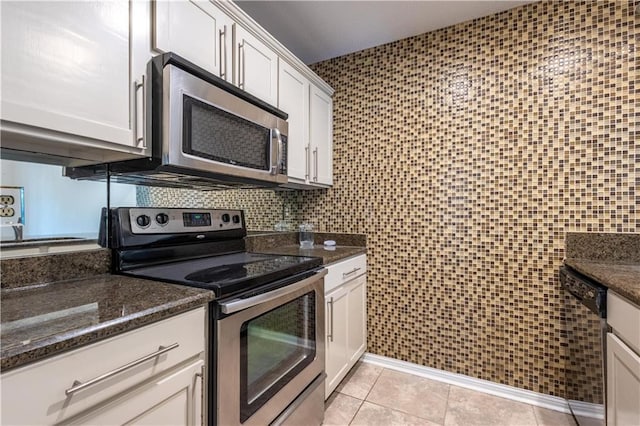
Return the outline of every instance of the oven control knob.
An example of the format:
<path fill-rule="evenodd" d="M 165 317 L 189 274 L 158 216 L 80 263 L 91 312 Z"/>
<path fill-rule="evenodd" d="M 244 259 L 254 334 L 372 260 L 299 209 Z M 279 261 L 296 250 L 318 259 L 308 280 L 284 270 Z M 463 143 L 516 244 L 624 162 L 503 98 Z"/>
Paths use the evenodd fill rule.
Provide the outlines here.
<path fill-rule="evenodd" d="M 233 223 L 238 224 L 240 223 L 240 216 L 238 215 L 233 215 Z"/>
<path fill-rule="evenodd" d="M 137 216 L 136 221 L 139 226 L 144 228 L 148 226 L 149 226 L 151 221 L 149 216 L 142 214 L 144 215 L 141 215 Z"/>
<path fill-rule="evenodd" d="M 155 218 L 158 224 L 163 225 L 167 224 L 169 220 L 169 216 L 165 213 L 158 213 Z"/>
<path fill-rule="evenodd" d="M 230 215 L 225 213 L 225 214 L 222 215 L 222 221 L 226 223 L 228 223 L 230 220 Z"/>

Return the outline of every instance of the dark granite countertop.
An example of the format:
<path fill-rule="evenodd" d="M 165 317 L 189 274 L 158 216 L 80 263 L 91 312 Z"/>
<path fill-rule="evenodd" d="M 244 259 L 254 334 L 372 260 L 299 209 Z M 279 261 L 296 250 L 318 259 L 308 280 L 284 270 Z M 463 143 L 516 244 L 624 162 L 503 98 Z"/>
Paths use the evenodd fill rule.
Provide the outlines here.
<path fill-rule="evenodd" d="M 597 261 L 592 260 L 566 259 L 565 264 L 580 273 L 598 282 L 632 302 L 640 307 L 640 263 L 628 263 Z"/>
<path fill-rule="evenodd" d="M 319 257 L 323 258 L 323 264 L 328 264 L 356 255 L 366 253 L 366 235 L 360 234 L 317 232 L 314 233 L 314 248 L 310 249 L 301 249 L 298 242 L 298 232 L 272 232 L 252 231 L 251 235 L 245 237 L 247 251 L 259 253 Z M 332 240 L 336 242 L 335 250 L 328 250 L 324 248 L 323 243 L 327 240 Z"/>
<path fill-rule="evenodd" d="M 565 241 L 566 254 L 565 265 L 588 277 L 614 291 L 637 305 L 640 305 L 640 233 L 602 233 L 568 232 Z"/>
<path fill-rule="evenodd" d="M 9 259 L 0 259 L 0 271 L 2 275 L 0 299 L 0 369 L 13 368 L 137 328 L 204 305 L 214 298 L 214 294 L 206 290 L 160 282 L 108 274 L 110 262 L 110 253 L 106 248 L 81 252 L 40 255 Z M 316 233 L 316 248 L 300 249 L 295 231 L 251 236 L 246 239 L 248 251 L 279 254 L 321 257 L 326 264 L 365 252 L 366 236 L 357 234 Z M 335 250 L 325 250 L 321 242 L 333 238 L 338 244 Z"/>
<path fill-rule="evenodd" d="M 201 306 L 213 299 L 213 292 L 183 286 L 121 276 L 104 274 L 96 276 L 2 290 L 0 304 L 0 369 L 12 368 L 72 349 L 146 325 Z"/>
<path fill-rule="evenodd" d="M 366 248 L 357 246 L 336 246 L 334 250 L 327 250 L 321 245 L 316 245 L 312 249 L 303 249 L 298 245 L 291 245 L 269 248 L 263 248 L 255 252 L 274 254 L 289 255 L 315 257 L 322 257 L 324 265 L 328 264 L 356 255 L 366 253 Z"/>

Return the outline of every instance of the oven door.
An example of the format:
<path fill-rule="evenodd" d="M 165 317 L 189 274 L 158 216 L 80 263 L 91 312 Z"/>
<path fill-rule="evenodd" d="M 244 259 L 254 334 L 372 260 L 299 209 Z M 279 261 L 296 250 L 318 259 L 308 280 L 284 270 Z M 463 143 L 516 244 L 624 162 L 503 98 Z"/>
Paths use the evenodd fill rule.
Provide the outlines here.
<path fill-rule="evenodd" d="M 286 159 L 287 122 L 271 113 L 173 65 L 166 65 L 163 71 L 163 91 L 164 125 L 162 131 L 162 153 L 170 165 L 183 168 L 280 184 L 287 182 Z"/>
<path fill-rule="evenodd" d="M 256 296 L 219 302 L 220 311 L 227 316 L 217 320 L 216 328 L 217 366 L 216 391 L 217 425 L 243 424 L 250 425 L 265 425 L 270 423 L 292 403 L 324 370 L 324 304 L 323 277 L 328 271 L 322 270 L 317 274 L 276 290 Z"/>

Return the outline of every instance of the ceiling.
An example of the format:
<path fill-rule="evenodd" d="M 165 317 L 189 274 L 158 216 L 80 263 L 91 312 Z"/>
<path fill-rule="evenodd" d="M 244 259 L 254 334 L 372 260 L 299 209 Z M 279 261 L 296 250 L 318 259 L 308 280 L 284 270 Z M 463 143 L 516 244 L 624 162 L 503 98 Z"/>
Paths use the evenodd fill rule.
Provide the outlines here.
<path fill-rule="evenodd" d="M 506 10 L 534 1 L 507 0 L 445 1 L 325 1 L 306 0 L 290 1 L 273 1 L 269 0 L 253 1 L 238 0 L 234 2 L 305 63 L 309 64 L 368 48 Z"/>

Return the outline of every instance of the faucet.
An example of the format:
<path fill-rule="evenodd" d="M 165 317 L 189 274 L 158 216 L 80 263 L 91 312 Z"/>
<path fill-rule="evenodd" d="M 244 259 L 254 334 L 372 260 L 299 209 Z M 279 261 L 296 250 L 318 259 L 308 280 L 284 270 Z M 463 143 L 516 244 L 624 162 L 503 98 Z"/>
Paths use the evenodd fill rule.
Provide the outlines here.
<path fill-rule="evenodd" d="M 17 242 L 21 242 L 23 239 L 23 227 L 24 227 L 21 216 L 18 220 L 16 225 L 11 225 L 14 233 L 16 243 Z"/>

